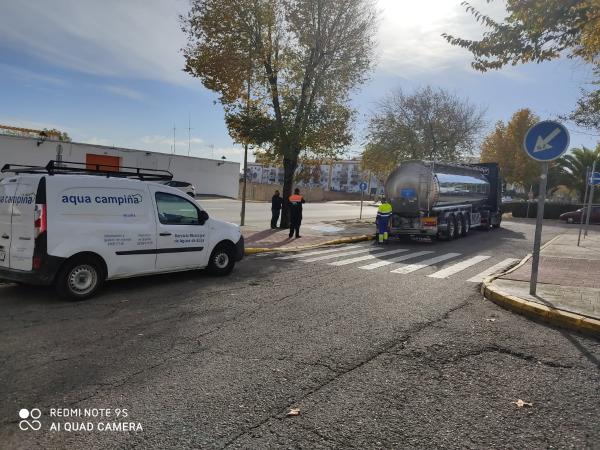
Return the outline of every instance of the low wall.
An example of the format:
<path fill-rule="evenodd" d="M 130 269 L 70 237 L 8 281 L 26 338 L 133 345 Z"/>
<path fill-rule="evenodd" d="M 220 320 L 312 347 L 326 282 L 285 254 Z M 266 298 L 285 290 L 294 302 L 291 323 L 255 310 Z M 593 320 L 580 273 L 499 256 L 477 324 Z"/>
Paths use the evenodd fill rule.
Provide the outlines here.
<path fill-rule="evenodd" d="M 335 191 L 327 191 L 319 187 L 320 188 L 301 189 L 301 193 L 307 202 L 339 201 L 350 200 L 361 200 L 361 195 L 357 193 L 351 193 Z M 247 187 L 246 196 L 247 200 L 258 201 L 270 201 L 273 195 L 275 190 L 283 191 L 282 186 L 277 184 L 261 184 L 248 182 Z M 238 199 L 242 198 L 243 183 L 240 181 Z M 365 199 L 370 198 L 366 194 Z"/>

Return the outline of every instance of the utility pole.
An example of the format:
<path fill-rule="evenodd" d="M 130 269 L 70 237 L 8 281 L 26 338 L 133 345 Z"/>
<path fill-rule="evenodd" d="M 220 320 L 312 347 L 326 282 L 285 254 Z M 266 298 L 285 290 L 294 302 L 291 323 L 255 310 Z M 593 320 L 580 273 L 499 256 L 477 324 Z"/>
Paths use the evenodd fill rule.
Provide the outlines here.
<path fill-rule="evenodd" d="M 247 139 L 244 145 L 244 154 L 243 177 L 242 200 L 240 226 L 244 226 L 245 224 L 246 203 L 247 181 L 247 170 L 248 148 L 248 144 Z M 252 71 L 252 63 L 250 57 L 250 65 L 248 73 L 247 86 L 246 114 L 248 118 L 250 107 L 251 83 Z"/>
<path fill-rule="evenodd" d="M 173 154 L 175 154 L 176 150 L 175 151 L 176 134 L 176 128 L 174 123 L 173 132 Z"/>
<path fill-rule="evenodd" d="M 190 156 L 191 150 L 191 113 L 188 113 L 188 156 Z"/>

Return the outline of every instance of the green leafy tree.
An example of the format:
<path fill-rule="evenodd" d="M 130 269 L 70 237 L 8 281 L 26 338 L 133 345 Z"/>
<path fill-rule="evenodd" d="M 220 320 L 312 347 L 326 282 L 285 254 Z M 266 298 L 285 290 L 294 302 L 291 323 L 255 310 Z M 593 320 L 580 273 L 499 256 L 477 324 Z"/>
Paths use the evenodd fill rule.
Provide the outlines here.
<path fill-rule="evenodd" d="M 591 170 L 594 161 L 600 157 L 600 144 L 595 151 L 584 147 L 573 149 L 568 153 L 556 161 L 554 173 L 554 185 L 563 185 L 571 190 L 576 192 L 580 201 L 583 201 L 587 180 L 586 181 L 587 168 Z M 600 193 L 595 193 L 594 201 L 600 200 Z M 599 162 L 596 167 L 600 166 Z M 553 178 L 550 176 L 549 181 Z"/>
<path fill-rule="evenodd" d="M 67 132 L 62 131 L 55 129 L 50 129 L 44 128 L 42 132 L 43 133 L 47 136 L 60 141 L 65 142 L 71 142 L 71 139 Z"/>
<path fill-rule="evenodd" d="M 385 178 L 394 167 L 404 160 L 415 159 L 457 161 L 473 152 L 478 135 L 484 124 L 482 111 L 468 101 L 461 99 L 445 90 L 426 87 L 408 95 L 399 90 L 380 102 L 376 111 L 369 121 L 367 132 L 367 143 L 362 156 L 363 169 L 372 171 L 380 178 Z"/>
<path fill-rule="evenodd" d="M 521 109 L 513 114 L 508 123 L 500 121 L 496 123 L 495 129 L 482 142 L 480 158 L 481 162 L 497 162 L 501 169 L 503 177 L 506 182 L 519 185 L 526 189 L 532 186 L 537 186 L 540 173 L 540 164 L 528 156 L 523 149 L 523 143 L 525 135 L 529 128 L 540 120 L 528 109 Z"/>
<path fill-rule="evenodd" d="M 205 0 L 192 0 L 190 12 L 181 21 L 188 38 L 188 45 L 184 50 L 187 72 L 200 79 L 205 87 L 218 93 L 225 110 L 230 134 L 238 141 L 261 146 L 282 159 L 285 174 L 283 190 L 285 205 L 282 215 L 282 227 L 288 224 L 287 199 L 292 190 L 295 171 L 302 153 L 324 158 L 339 156 L 351 141 L 350 127 L 355 115 L 349 104 L 349 93 L 365 81 L 366 76 L 372 67 L 376 16 L 373 0 Z"/>
<path fill-rule="evenodd" d="M 474 56 L 472 67 L 483 72 L 493 69 L 499 69 L 509 64 L 514 65 L 531 62 L 539 63 L 557 58 L 564 54 L 572 58 L 578 57 L 594 65 L 596 77 L 600 76 L 600 68 L 598 58 L 600 51 L 600 2 L 596 0 L 506 0 L 507 15 L 502 22 L 498 22 L 481 12 L 466 1 L 461 2 L 467 11 L 473 15 L 476 21 L 488 29 L 481 40 L 465 39 L 447 34 L 442 35 L 449 43 L 469 50 Z M 591 91 L 585 91 L 576 108 L 568 117 L 580 125 L 600 129 L 600 92 L 596 89 Z M 494 0 L 487 0 L 488 4 Z"/>

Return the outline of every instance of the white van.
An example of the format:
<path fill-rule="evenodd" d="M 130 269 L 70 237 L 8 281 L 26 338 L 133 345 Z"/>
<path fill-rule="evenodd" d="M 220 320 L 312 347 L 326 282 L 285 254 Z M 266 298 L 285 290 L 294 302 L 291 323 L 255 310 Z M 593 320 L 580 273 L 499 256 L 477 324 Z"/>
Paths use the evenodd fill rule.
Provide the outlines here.
<path fill-rule="evenodd" d="M 60 295 L 75 300 L 89 298 L 99 290 L 105 280 L 205 268 L 218 275 L 227 275 L 244 255 L 244 240 L 237 225 L 213 219 L 191 198 L 179 190 L 159 183 L 173 177 L 169 172 L 149 169 L 98 167 L 90 168 L 84 164 L 51 161 L 46 167 L 4 165 L 0 182 L 0 280 L 39 285 L 55 285 Z"/>

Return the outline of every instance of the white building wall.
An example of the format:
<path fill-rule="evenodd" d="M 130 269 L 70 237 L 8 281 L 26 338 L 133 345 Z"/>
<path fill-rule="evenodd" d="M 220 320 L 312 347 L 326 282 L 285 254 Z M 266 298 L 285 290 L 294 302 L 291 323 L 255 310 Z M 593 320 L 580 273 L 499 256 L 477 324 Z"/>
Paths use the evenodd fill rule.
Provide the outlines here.
<path fill-rule="evenodd" d="M 240 164 L 235 162 L 165 154 L 161 153 L 69 142 L 62 142 L 47 140 L 37 146 L 38 139 L 22 137 L 0 135 L 0 168 L 5 164 L 46 165 L 48 161 L 56 159 L 58 145 L 62 145 L 62 160 L 67 161 L 85 163 L 87 154 L 117 156 L 121 158 L 121 166 L 126 166 L 165 170 L 172 172 L 175 180 L 186 181 L 195 185 L 198 194 L 220 195 L 237 199 L 240 168 Z"/>

